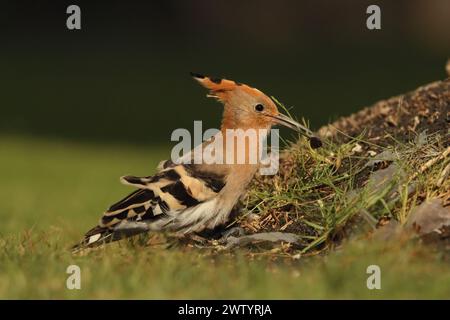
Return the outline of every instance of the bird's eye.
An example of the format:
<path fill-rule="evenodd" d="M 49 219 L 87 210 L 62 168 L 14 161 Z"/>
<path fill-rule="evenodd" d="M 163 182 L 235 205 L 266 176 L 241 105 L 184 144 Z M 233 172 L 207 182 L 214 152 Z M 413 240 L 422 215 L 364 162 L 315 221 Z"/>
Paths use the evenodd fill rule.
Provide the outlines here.
<path fill-rule="evenodd" d="M 258 104 L 255 106 L 255 110 L 258 112 L 262 112 L 264 110 L 264 106 L 262 104 Z"/>

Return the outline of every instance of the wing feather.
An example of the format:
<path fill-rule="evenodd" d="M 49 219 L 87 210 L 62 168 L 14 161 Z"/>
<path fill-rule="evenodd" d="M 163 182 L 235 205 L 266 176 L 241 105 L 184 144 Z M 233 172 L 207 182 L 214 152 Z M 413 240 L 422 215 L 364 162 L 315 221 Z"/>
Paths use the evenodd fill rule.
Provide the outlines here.
<path fill-rule="evenodd" d="M 98 226 L 86 233 L 84 240 L 75 247 L 92 246 L 106 242 L 118 240 L 138 233 L 165 227 L 178 217 L 192 216 L 192 221 L 198 220 L 198 213 L 210 205 L 202 206 L 215 198 L 225 184 L 225 177 L 202 172 L 198 167 L 190 165 L 175 165 L 172 163 L 153 176 L 142 177 L 130 176 L 125 176 L 120 179 L 125 184 L 133 186 L 138 189 L 111 206 L 103 215 Z M 202 210 L 196 210 L 197 206 Z M 142 223 L 147 226 L 143 227 Z"/>

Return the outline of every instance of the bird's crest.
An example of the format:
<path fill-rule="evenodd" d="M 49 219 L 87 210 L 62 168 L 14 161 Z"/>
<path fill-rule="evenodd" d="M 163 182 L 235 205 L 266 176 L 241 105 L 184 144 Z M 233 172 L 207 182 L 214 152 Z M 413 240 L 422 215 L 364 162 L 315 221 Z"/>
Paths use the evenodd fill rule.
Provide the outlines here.
<path fill-rule="evenodd" d="M 191 76 L 196 80 L 203 86 L 209 90 L 211 90 L 207 97 L 213 97 L 224 103 L 228 100 L 229 94 L 236 91 L 241 90 L 250 95 L 255 96 L 263 94 L 259 90 L 238 82 L 231 80 L 214 77 L 207 76 L 200 74 L 191 72 Z"/>

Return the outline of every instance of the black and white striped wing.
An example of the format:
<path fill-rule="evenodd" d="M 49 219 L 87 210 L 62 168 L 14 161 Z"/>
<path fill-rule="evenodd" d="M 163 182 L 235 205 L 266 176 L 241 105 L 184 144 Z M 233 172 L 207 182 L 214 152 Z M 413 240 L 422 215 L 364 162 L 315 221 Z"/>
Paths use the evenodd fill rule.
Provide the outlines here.
<path fill-rule="evenodd" d="M 187 165 L 171 165 L 153 176 L 145 177 L 125 176 L 120 179 L 125 184 L 139 188 L 120 201 L 112 205 L 103 215 L 98 226 L 87 232 L 83 240 L 76 248 L 88 247 L 120 239 L 151 230 L 171 229 L 184 226 L 183 221 L 177 221 L 178 217 L 193 216 L 197 208 L 201 209 L 203 204 L 210 203 L 217 195 L 224 186 L 224 177 L 200 172 L 195 166 Z"/>

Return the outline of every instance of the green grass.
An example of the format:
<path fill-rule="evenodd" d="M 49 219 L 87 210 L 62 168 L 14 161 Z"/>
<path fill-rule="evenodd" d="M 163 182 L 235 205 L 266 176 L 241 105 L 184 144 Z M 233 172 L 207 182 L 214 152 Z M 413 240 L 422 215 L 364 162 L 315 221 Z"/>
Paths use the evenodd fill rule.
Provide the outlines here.
<path fill-rule="evenodd" d="M 82 256 L 72 256 L 67 249 L 81 238 L 83 233 L 97 222 L 101 212 L 110 204 L 131 190 L 119 184 L 118 177 L 125 174 L 144 175 L 151 174 L 159 161 L 168 156 L 168 148 L 162 147 L 155 148 L 116 146 L 105 147 L 9 136 L 2 136 L 0 140 L 0 299 L 25 298 L 49 299 L 60 298 L 141 298 L 147 299 L 166 298 L 286 298 L 290 299 L 313 298 L 450 298 L 450 270 L 438 254 L 423 245 L 397 240 L 391 243 L 380 243 L 364 240 L 353 241 L 324 257 L 278 258 L 274 255 L 249 255 L 245 252 L 213 254 L 207 250 L 181 246 L 171 247 L 133 245 L 127 242 L 110 245 Z M 368 290 L 366 286 L 366 267 L 372 264 L 380 265 L 382 273 L 382 290 Z M 66 285 L 66 267 L 76 263 L 81 269 L 81 290 L 67 290 Z"/>
<path fill-rule="evenodd" d="M 391 137 L 391 142 L 387 148 L 363 140 L 364 132 L 358 137 L 350 138 L 345 142 L 338 143 L 328 138 L 320 149 L 313 150 L 305 139 L 300 139 L 296 144 L 291 144 L 284 156 L 279 174 L 274 177 L 263 176 L 257 177 L 244 200 L 245 204 L 240 221 L 244 227 L 254 232 L 281 230 L 288 232 L 300 233 L 303 237 L 301 253 L 311 255 L 334 249 L 339 241 L 334 240 L 348 237 L 350 229 L 359 229 L 365 232 L 374 230 L 379 219 L 391 219 L 405 224 L 412 209 L 417 205 L 428 199 L 439 198 L 445 201 L 450 195 L 450 181 L 443 178 L 445 168 L 450 165 L 450 158 L 442 155 L 448 153 L 445 139 L 441 134 L 423 135 L 427 143 L 409 142 L 400 142 Z M 245 221 L 250 214 L 258 214 L 251 223 Z M 430 160 L 434 161 L 433 165 L 421 167 Z M 375 165 L 366 165 L 375 160 L 379 162 Z M 374 152 L 375 156 L 370 156 L 368 152 Z M 389 160 L 381 161 L 384 157 L 389 157 Z"/>

